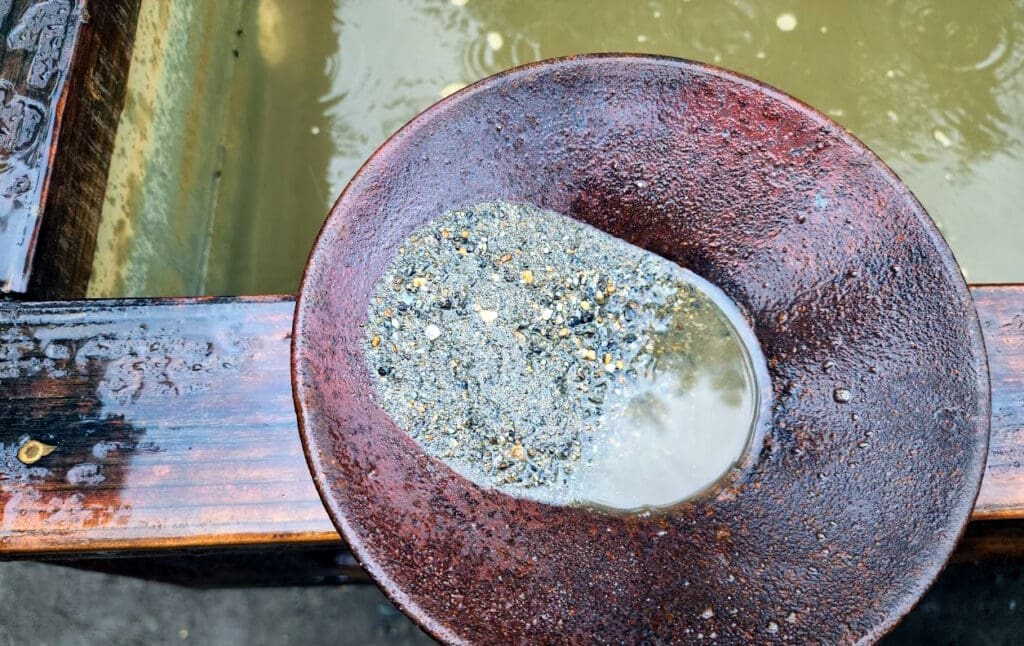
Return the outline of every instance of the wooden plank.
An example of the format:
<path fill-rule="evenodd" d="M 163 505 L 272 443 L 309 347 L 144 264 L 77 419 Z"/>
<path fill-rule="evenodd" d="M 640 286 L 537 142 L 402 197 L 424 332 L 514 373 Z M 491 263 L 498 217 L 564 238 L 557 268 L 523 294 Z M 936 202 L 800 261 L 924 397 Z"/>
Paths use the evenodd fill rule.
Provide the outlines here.
<path fill-rule="evenodd" d="M 105 0 L 101 3 L 82 0 L 0 0 L 0 292 L 29 292 L 33 297 L 72 298 L 85 296 L 105 190 L 106 179 L 132 51 L 139 0 Z"/>
<path fill-rule="evenodd" d="M 289 382 L 290 328 L 294 304 L 292 298 L 249 298 L 0 304 L 0 510 L 0 551 L 9 554 L 98 551 L 335 542 L 339 539 L 316 494 L 298 439 Z M 17 451 L 30 438 L 58 447 L 55 451 L 30 467 L 18 460 Z"/>
<path fill-rule="evenodd" d="M 0 554 L 7 556 L 56 556 L 98 552 L 269 545 L 340 544 L 309 476 L 298 438 L 289 382 L 289 341 L 293 304 L 291 297 L 102 301 L 0 305 Z M 974 287 L 989 347 L 993 384 L 992 454 L 974 518 L 1024 519 L 1024 286 Z M 18 450 L 31 438 L 57 448 L 29 467 L 17 459 Z"/>
<path fill-rule="evenodd" d="M 1024 519 L 1024 285 L 972 286 L 972 294 L 981 320 L 988 357 L 992 391 L 992 411 L 990 445 L 985 477 L 972 517 L 977 520 L 998 519 Z"/>

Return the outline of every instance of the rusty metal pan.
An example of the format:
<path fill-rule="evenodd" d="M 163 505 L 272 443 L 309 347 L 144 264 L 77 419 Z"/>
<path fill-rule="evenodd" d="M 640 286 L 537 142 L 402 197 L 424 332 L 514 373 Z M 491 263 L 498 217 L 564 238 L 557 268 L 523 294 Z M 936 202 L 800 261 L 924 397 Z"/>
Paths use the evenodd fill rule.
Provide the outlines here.
<path fill-rule="evenodd" d="M 717 642 L 848 642 L 877 639 L 905 614 L 935 578 L 959 538 L 978 491 L 987 449 L 990 389 L 980 328 L 966 285 L 947 246 L 918 202 L 885 164 L 837 124 L 797 100 L 747 78 L 701 64 L 666 58 L 609 55 L 559 59 L 526 66 L 487 79 L 429 108 L 383 145 L 360 170 L 335 205 L 310 257 L 298 300 L 292 354 L 295 399 L 309 464 L 329 513 L 365 568 L 400 607 L 435 637 L 448 642 Z M 763 439 L 746 471 L 713 495 L 657 513 L 614 515 L 595 510 L 553 507 L 478 488 L 420 450 L 377 405 L 359 347 L 370 294 L 408 232 L 445 211 L 486 200 L 528 202 L 575 217 L 686 266 L 722 288 L 743 310 L 768 361 L 772 402 Z"/>

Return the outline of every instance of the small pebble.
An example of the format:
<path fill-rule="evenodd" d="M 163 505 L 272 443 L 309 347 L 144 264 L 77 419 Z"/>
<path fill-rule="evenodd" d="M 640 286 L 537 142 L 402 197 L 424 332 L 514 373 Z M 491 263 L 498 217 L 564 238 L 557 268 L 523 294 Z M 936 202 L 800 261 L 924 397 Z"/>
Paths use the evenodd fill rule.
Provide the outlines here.
<path fill-rule="evenodd" d="M 847 403 L 852 400 L 852 395 L 849 389 L 843 388 L 836 388 L 833 394 L 835 403 Z"/>

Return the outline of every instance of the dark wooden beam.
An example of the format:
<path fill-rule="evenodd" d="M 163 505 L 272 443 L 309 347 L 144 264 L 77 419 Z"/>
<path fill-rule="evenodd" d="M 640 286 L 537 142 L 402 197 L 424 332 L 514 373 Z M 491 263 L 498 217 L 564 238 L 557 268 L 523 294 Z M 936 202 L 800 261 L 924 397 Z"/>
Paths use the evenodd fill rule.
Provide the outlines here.
<path fill-rule="evenodd" d="M 123 104 L 140 0 L 0 0 L 0 199 L 0 293 L 25 293 L 34 298 L 82 298 L 87 286 L 117 126 Z"/>
<path fill-rule="evenodd" d="M 333 542 L 339 539 L 322 507 L 308 471 L 297 434 L 289 380 L 289 343 L 293 306 L 291 297 L 0 304 L 0 471 L 0 553 L 88 552 L 163 548 L 176 549 Z M 31 467 L 20 462 L 16 453 L 29 439 L 58 447 Z"/>
<path fill-rule="evenodd" d="M 207 549 L 225 547 L 340 545 L 340 541 L 319 500 L 305 463 L 298 437 L 289 381 L 289 340 L 294 302 L 289 296 L 256 298 L 105 301 L 0 304 L 0 556 L 46 558 L 116 551 Z M 986 477 L 975 511 L 975 520 L 1024 518 L 1024 286 L 973 287 L 988 344 L 993 385 L 992 449 Z M 55 447 L 53 452 L 26 466 L 17 455 L 32 440 Z"/>

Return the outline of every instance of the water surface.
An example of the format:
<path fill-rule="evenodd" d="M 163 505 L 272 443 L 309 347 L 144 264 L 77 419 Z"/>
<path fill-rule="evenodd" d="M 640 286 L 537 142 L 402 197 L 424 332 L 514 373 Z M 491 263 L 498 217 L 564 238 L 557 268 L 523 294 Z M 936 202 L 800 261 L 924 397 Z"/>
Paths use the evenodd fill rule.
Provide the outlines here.
<path fill-rule="evenodd" d="M 1024 281 L 1024 265 L 1017 252 L 1024 244 L 1024 229 L 1018 221 L 1024 181 L 1024 4 L 1000 0 L 977 5 L 954 0 L 827 3 L 807 1 L 697 0 L 682 2 L 436 0 L 432 2 L 354 0 L 331 3 L 258 0 L 242 5 L 236 57 L 226 54 L 220 62 L 231 68 L 231 82 L 206 92 L 220 92 L 227 108 L 221 134 L 188 154 L 216 156 L 221 186 L 209 212 L 180 213 L 178 223 L 193 220 L 210 235 L 207 246 L 197 245 L 194 259 L 162 272 L 142 271 L 147 263 L 161 263 L 161 236 L 130 240 L 131 223 L 120 245 L 144 250 L 133 256 L 145 279 L 93 285 L 94 295 L 159 295 L 186 291 L 216 294 L 294 292 L 316 233 L 331 203 L 358 167 L 387 136 L 446 92 L 506 68 L 543 58 L 595 51 L 630 51 L 671 55 L 717 64 L 767 81 L 829 114 L 869 145 L 905 180 L 941 228 L 971 282 Z M 157 178 L 161 169 L 149 167 L 146 174 Z M 98 257 L 112 252 L 109 243 Z"/>

